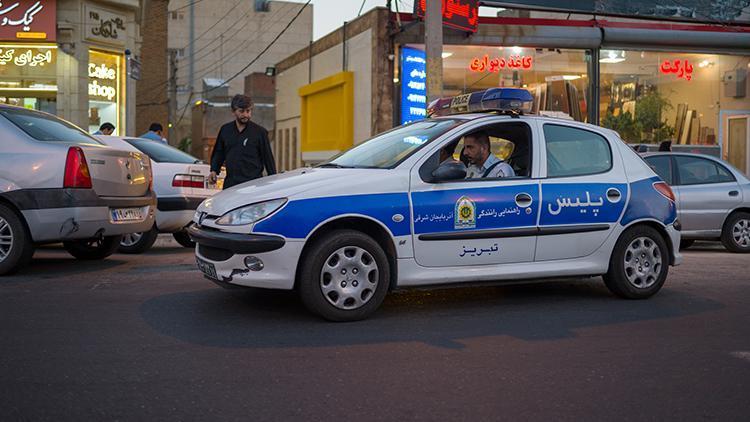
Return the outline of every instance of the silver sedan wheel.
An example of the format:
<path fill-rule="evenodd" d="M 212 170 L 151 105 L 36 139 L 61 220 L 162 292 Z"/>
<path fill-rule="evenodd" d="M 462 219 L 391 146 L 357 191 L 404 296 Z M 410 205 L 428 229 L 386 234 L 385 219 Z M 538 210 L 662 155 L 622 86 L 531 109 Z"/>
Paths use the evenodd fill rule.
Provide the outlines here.
<path fill-rule="evenodd" d="M 745 219 L 741 219 L 737 221 L 732 230 L 732 237 L 737 245 L 743 248 L 750 247 L 750 220 Z"/>
<path fill-rule="evenodd" d="M 140 232 L 136 233 L 132 233 L 124 235 L 123 235 L 122 239 L 120 243 L 121 246 L 129 247 L 134 245 L 140 241 L 143 236 L 143 232 Z"/>
<path fill-rule="evenodd" d="M 637 288 L 642 289 L 648 288 L 655 284 L 658 278 L 662 268 L 662 253 L 657 243 L 652 239 L 648 237 L 638 237 L 631 242 L 626 251 L 624 259 L 624 264 L 625 274 L 630 284 Z"/>
<path fill-rule="evenodd" d="M 363 306 L 373 297 L 378 285 L 379 277 L 379 270 L 376 262 L 372 255 L 364 249 L 356 246 L 346 246 L 335 251 L 326 260 L 321 271 L 320 280 L 320 288 L 329 303 L 340 309 L 349 310 L 357 309 Z"/>
<path fill-rule="evenodd" d="M 11 229 L 10 224 L 4 219 L 0 216 L 0 262 L 4 261 L 8 256 L 12 248 L 13 242 L 13 233 Z"/>

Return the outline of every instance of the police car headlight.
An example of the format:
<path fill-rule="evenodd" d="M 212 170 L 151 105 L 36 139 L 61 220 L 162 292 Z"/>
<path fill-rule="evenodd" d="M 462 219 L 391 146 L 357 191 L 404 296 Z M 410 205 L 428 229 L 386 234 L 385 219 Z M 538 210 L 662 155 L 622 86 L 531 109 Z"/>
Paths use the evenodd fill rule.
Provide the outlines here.
<path fill-rule="evenodd" d="M 235 209 L 225 214 L 216 221 L 216 224 L 221 225 L 229 225 L 234 226 L 251 224 L 268 216 L 283 206 L 288 201 L 285 199 L 278 199 L 250 205 Z"/>

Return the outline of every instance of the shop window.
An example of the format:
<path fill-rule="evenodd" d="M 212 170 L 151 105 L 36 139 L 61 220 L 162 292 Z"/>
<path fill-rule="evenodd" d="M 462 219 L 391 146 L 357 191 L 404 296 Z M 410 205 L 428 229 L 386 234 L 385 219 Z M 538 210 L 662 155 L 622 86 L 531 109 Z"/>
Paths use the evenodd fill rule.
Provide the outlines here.
<path fill-rule="evenodd" d="M 14 44 L 0 44 L 0 103 L 13 105 L 26 108 L 44 111 L 56 115 L 57 80 L 56 69 L 57 47 L 52 45 Z"/>
<path fill-rule="evenodd" d="M 88 129 L 90 133 L 95 133 L 104 122 L 112 123 L 115 127 L 114 136 L 124 133 L 122 114 L 124 109 L 123 91 L 124 83 L 122 76 L 122 55 L 90 50 L 89 55 L 88 74 L 89 118 Z"/>
<path fill-rule="evenodd" d="M 445 45 L 443 52 L 443 88 L 444 96 L 452 96 L 497 87 L 514 87 L 527 89 L 535 96 L 533 113 L 541 112 L 559 117 L 571 118 L 578 121 L 588 121 L 588 99 L 589 84 L 587 51 L 583 50 L 530 48 L 514 46 L 491 46 Z M 404 74 L 400 83 L 410 83 L 416 87 L 423 79 L 410 80 L 408 75 Z M 424 51 L 424 45 L 407 45 L 408 49 Z M 402 98 L 402 112 L 407 103 L 408 98 Z"/>
<path fill-rule="evenodd" d="M 599 112 L 601 125 L 616 130 L 625 141 L 633 143 L 648 143 L 657 144 L 668 139 L 678 150 L 680 145 L 701 145 L 716 146 L 720 145 L 721 110 L 741 110 L 750 109 L 750 102 L 744 97 L 736 97 L 727 90 L 726 75 L 737 69 L 748 68 L 749 57 L 709 54 L 620 50 L 603 50 L 600 59 L 601 79 Z"/>
<path fill-rule="evenodd" d="M 549 124 L 545 124 L 543 132 L 545 137 L 548 177 L 567 177 L 588 175 L 606 172 L 612 167 L 612 154 L 608 143 L 604 137 L 589 131 L 567 126 Z"/>

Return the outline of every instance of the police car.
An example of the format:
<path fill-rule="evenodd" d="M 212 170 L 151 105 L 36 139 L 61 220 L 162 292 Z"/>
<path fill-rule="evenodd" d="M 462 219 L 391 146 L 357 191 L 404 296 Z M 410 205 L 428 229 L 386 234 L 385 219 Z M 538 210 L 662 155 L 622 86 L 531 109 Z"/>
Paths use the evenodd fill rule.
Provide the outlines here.
<path fill-rule="evenodd" d="M 673 192 L 614 131 L 569 120 L 528 115 L 533 99 L 527 90 L 496 88 L 434 102 L 429 109 L 431 117 L 392 129 L 354 147 L 316 168 L 303 168 L 239 185 L 202 202 L 189 232 L 196 244 L 197 265 L 206 277 L 222 285 L 298 290 L 307 308 L 329 320 L 344 321 L 366 318 L 378 308 L 388 291 L 402 287 L 569 276 L 600 276 L 615 295 L 631 299 L 647 298 L 658 292 L 666 280 L 669 266 L 681 263 L 679 229 Z M 481 131 L 489 137 L 492 154 L 512 167 L 515 177 L 467 179 L 465 164 L 445 157 L 446 149 L 458 158 L 466 137 Z"/>

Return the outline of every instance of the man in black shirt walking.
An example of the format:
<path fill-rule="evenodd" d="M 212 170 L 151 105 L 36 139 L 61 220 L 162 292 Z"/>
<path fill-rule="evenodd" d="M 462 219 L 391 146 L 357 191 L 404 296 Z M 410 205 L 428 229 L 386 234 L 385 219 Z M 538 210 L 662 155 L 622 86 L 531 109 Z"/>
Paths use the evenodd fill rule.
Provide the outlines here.
<path fill-rule="evenodd" d="M 250 121 L 252 102 L 249 96 L 239 94 L 234 96 L 231 102 L 231 107 L 235 120 L 224 125 L 220 128 L 211 157 L 211 172 L 209 178 L 210 182 L 215 183 L 223 165 L 225 165 L 227 174 L 224 184 L 224 189 L 261 177 L 264 169 L 269 176 L 276 173 L 275 165 L 266 129 Z"/>

